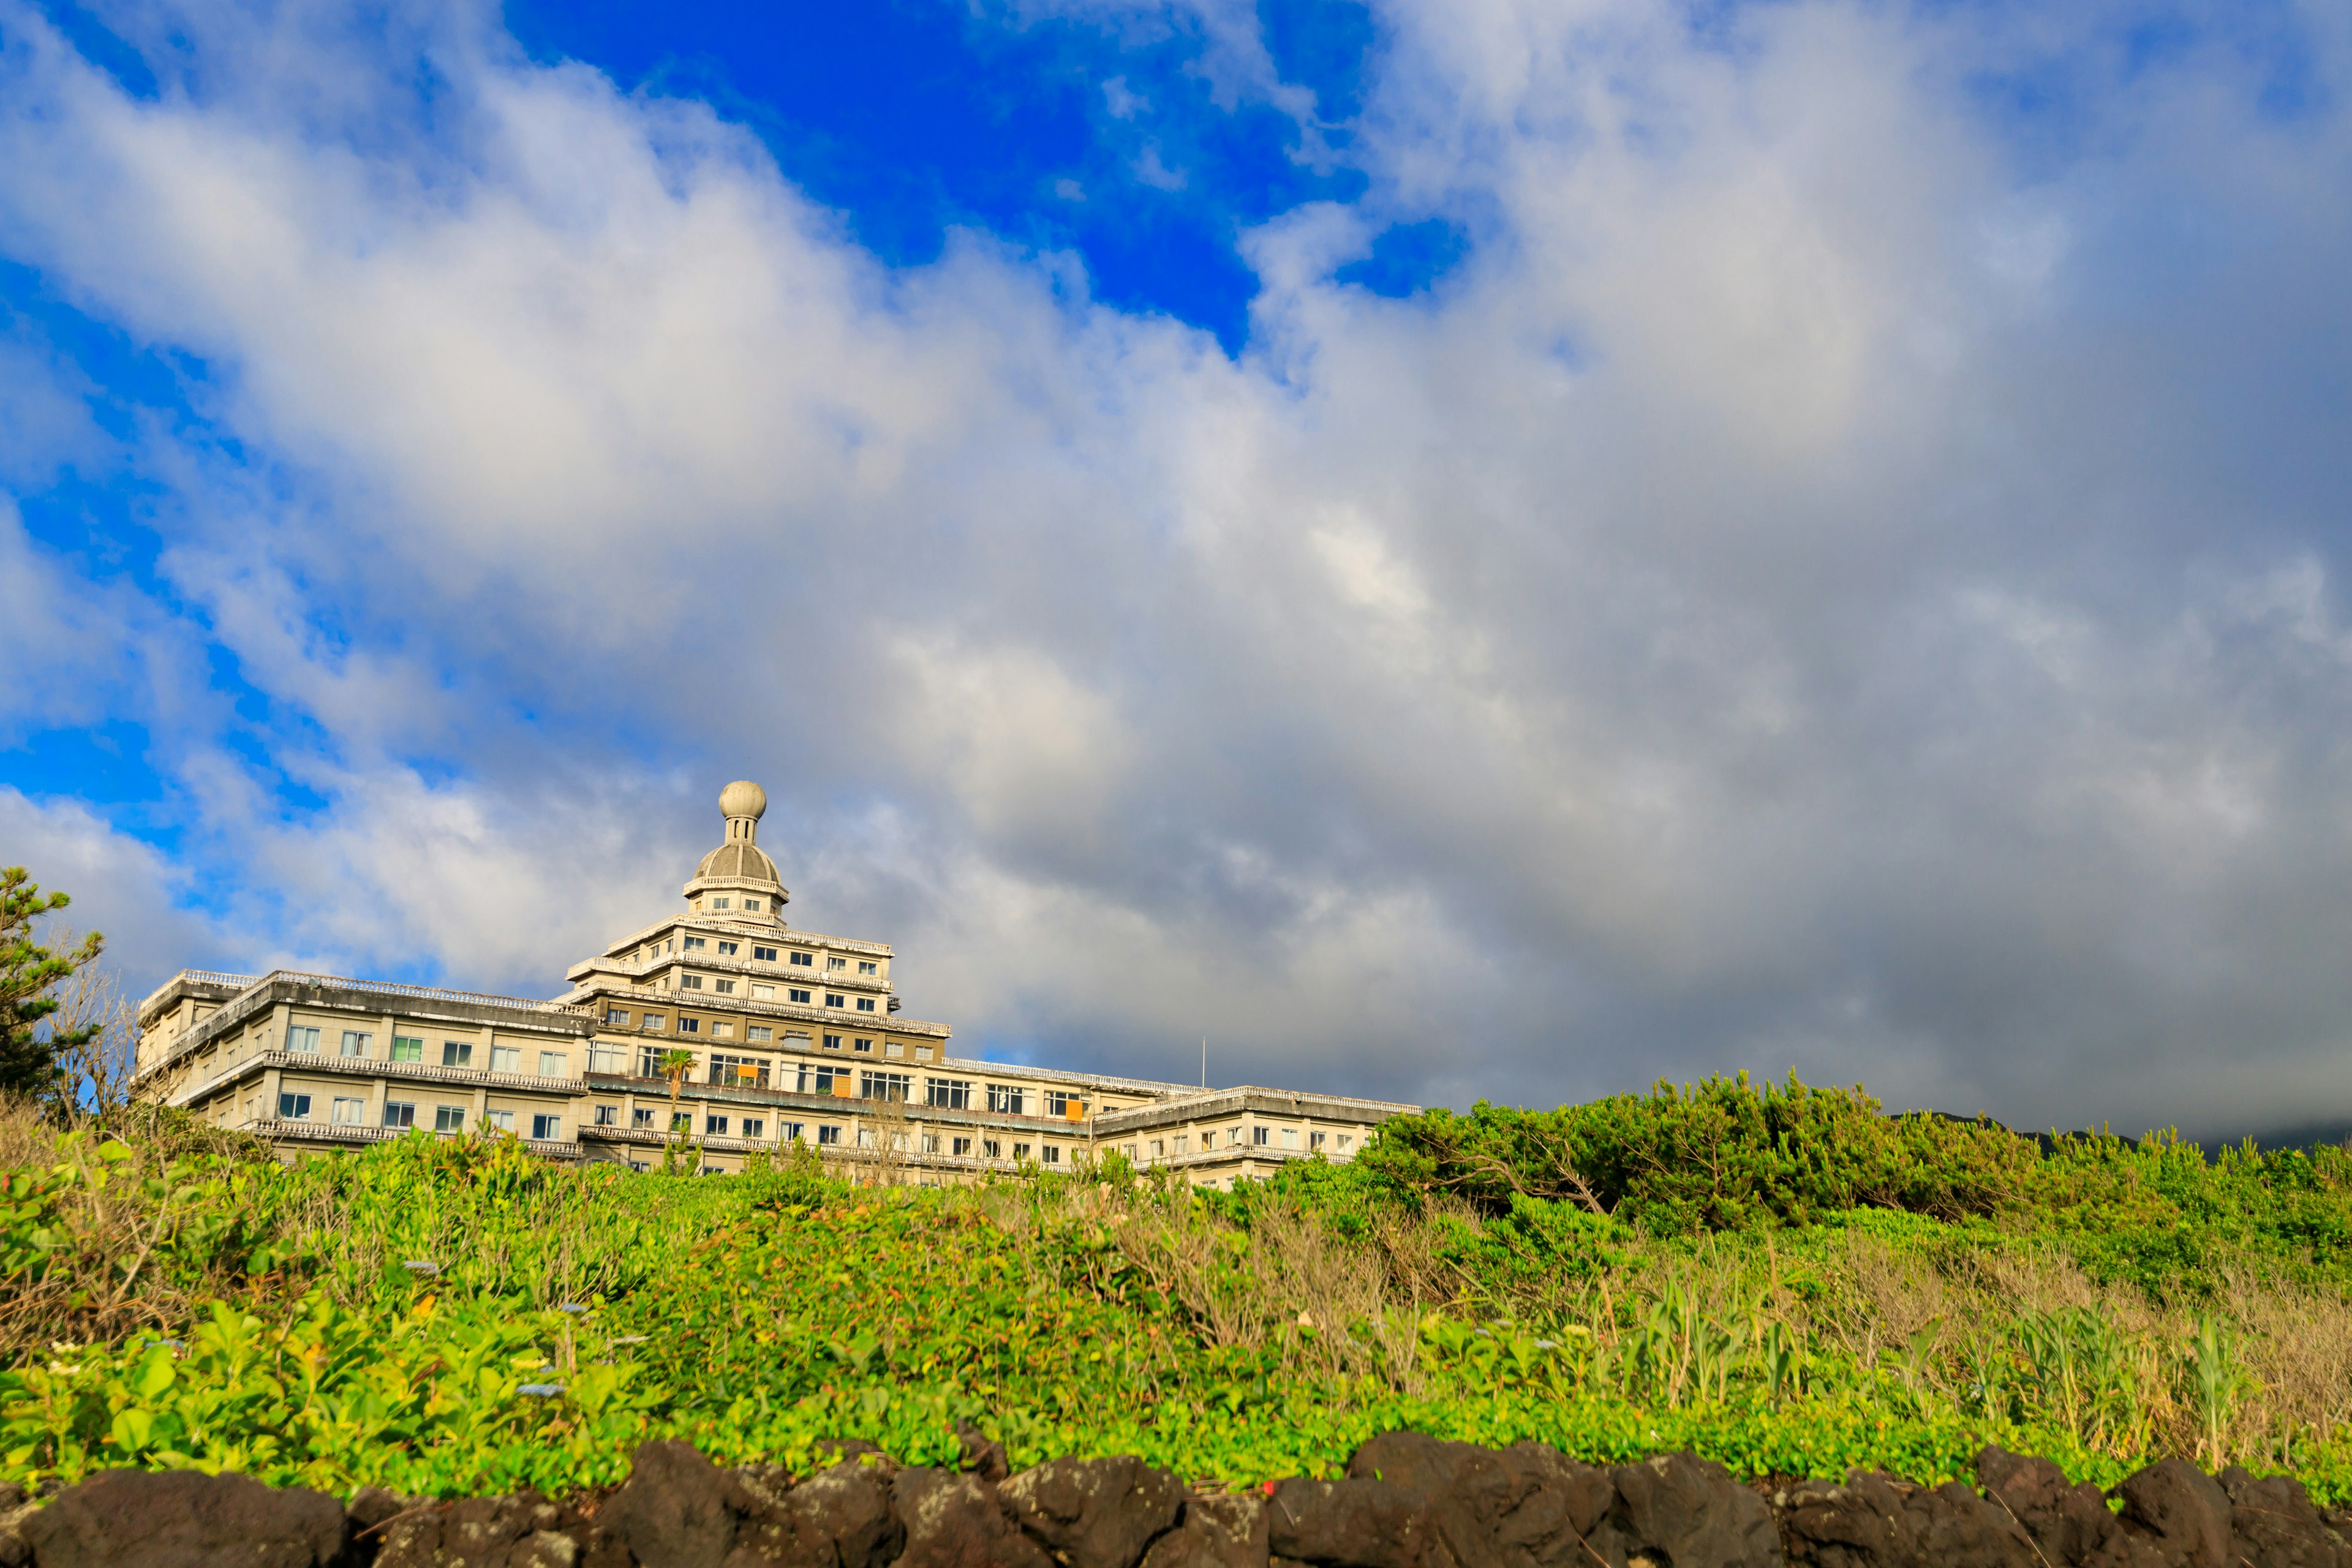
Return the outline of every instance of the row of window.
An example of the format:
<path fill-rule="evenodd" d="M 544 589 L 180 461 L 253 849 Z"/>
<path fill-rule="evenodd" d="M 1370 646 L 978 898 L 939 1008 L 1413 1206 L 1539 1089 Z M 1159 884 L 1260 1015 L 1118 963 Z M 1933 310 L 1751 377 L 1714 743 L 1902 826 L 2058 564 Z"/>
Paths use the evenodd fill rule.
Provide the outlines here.
<path fill-rule="evenodd" d="M 1006 1140 L 926 1133 L 919 1137 L 921 1153 L 1005 1160 Z M 767 1137 L 767 1118 L 708 1112 L 702 1118 L 701 1136 L 761 1140 Z M 1037 1157 L 1047 1165 L 1064 1163 L 1064 1147 L 1050 1143 L 1035 1146 L 1027 1142 L 1012 1142 L 1010 1158 L 1017 1162 Z M 776 1138 L 782 1142 L 807 1141 L 810 1131 L 806 1123 L 782 1120 L 776 1124 Z M 642 1107 L 634 1110 L 631 1125 L 635 1131 L 654 1131 L 659 1126 L 659 1109 Z M 823 1146 L 840 1146 L 845 1128 L 837 1124 L 821 1123 L 814 1128 L 814 1142 Z M 679 1111 L 669 1113 L 668 1131 L 688 1137 L 694 1132 L 692 1113 Z M 600 1104 L 594 1108 L 595 1126 L 617 1127 L 620 1107 Z M 877 1130 L 860 1127 L 856 1145 L 868 1150 L 879 1146 Z M 890 1146 L 902 1152 L 909 1150 L 908 1133 L 893 1130 L 887 1135 Z"/>
<path fill-rule="evenodd" d="M 1176 1134 L 1171 1138 L 1149 1140 L 1147 1157 L 1143 1141 L 1125 1144 L 1122 1152 L 1130 1162 L 1184 1157 L 1191 1152 L 1189 1134 Z M 1293 1127 L 1276 1129 L 1258 1124 L 1246 1130 L 1249 1147 L 1272 1147 L 1277 1132 L 1282 1149 L 1299 1149 L 1300 1130 Z M 1217 1148 L 1221 1130 L 1227 1149 L 1244 1145 L 1244 1129 L 1238 1127 L 1204 1130 L 1201 1135 L 1202 1151 L 1212 1151 Z M 1327 1148 L 1327 1132 L 1310 1129 L 1307 1134 L 1307 1148 L 1311 1152 Z M 1330 1145 L 1336 1152 L 1349 1152 L 1353 1135 L 1344 1132 L 1328 1135 L 1336 1141 Z"/>
<path fill-rule="evenodd" d="M 366 1124 L 368 1101 L 362 1098 L 332 1097 L 328 1119 L 331 1125 L 357 1127 Z M 414 1128 L 417 1123 L 417 1105 L 414 1102 L 386 1100 L 378 1121 L 384 1128 L 402 1130 Z M 278 1095 L 278 1118 L 299 1121 L 312 1120 L 313 1096 L 306 1092 L 284 1091 Z M 434 1131 L 453 1133 L 466 1131 L 469 1106 L 443 1104 L 435 1107 Z M 562 1136 L 561 1114 L 532 1114 L 530 1118 L 530 1136 L 536 1141 L 561 1141 Z M 510 1133 L 517 1130 L 517 1113 L 509 1110 L 489 1109 L 482 1113 L 480 1125 L 489 1129 Z"/>
<path fill-rule="evenodd" d="M 489 1071 L 517 1074 L 524 1072 L 524 1047 L 492 1044 L 488 1047 L 487 1063 Z M 321 1028 L 311 1026 L 291 1026 L 288 1029 L 287 1049 L 291 1054 L 321 1055 Z M 394 1063 L 424 1063 L 426 1047 L 424 1038 L 394 1035 L 387 1059 Z M 446 1039 L 440 1046 L 440 1065 L 448 1068 L 471 1068 L 475 1062 L 475 1042 Z M 373 1055 L 373 1033 L 346 1029 L 341 1032 L 339 1054 L 342 1058 L 365 1059 Z M 538 1077 L 560 1078 L 568 1077 L 568 1052 L 542 1050 L 537 1052 Z"/>
<path fill-rule="evenodd" d="M 840 1087 L 856 1072 L 858 1098 L 908 1102 L 913 1096 L 912 1074 L 788 1060 L 777 1065 L 765 1058 L 713 1052 L 705 1064 L 705 1080 L 709 1085 L 829 1095 L 848 1092 Z M 1044 1116 L 1083 1119 L 1087 1108 L 1084 1098 L 1061 1089 L 1037 1094 L 1023 1086 L 993 1083 L 978 1086 L 969 1079 L 925 1077 L 923 1103 L 935 1108 L 968 1110 L 975 1108 L 975 1088 L 983 1089 L 985 1108 L 995 1114 L 1028 1115 L 1034 1103 Z M 639 1048 L 637 1077 L 664 1078 L 663 1053 L 651 1047 Z M 841 1049 L 841 1037 L 825 1037 L 826 1048 Z M 856 1041 L 857 1050 L 871 1051 L 871 1040 Z M 604 1071 L 603 1051 L 594 1064 Z"/>
<path fill-rule="evenodd" d="M 676 978 L 678 991 L 710 991 L 713 994 L 730 995 L 738 994 L 738 982 L 732 978 L 682 973 Z M 879 1010 L 877 997 L 862 996 L 851 1000 L 843 994 L 824 993 L 824 1006 L 872 1014 Z M 814 1005 L 812 990 L 787 986 L 784 998 L 789 1004 Z M 777 988 L 773 985 L 751 982 L 748 994 L 755 1000 L 775 1000 Z M 647 1026 L 658 1026 L 658 1019 Z"/>
<path fill-rule="evenodd" d="M 745 1023 L 742 1037 L 747 1045 L 779 1044 L 789 1049 L 811 1049 L 812 1038 L 808 1031 L 786 1028 L 780 1034 L 771 1026 Z M 607 1007 L 604 1021 L 607 1027 L 634 1027 L 640 1032 L 670 1032 L 668 1015 L 656 1012 L 635 1014 L 625 1008 Z M 717 1040 L 734 1040 L 736 1022 L 680 1015 L 676 1019 L 675 1032 L 680 1035 L 700 1035 Z M 870 1037 L 845 1038 L 840 1034 L 824 1034 L 822 1040 L 823 1048 L 830 1050 L 852 1049 L 858 1054 L 874 1054 L 877 1041 Z M 885 1041 L 881 1054 L 893 1058 L 907 1056 L 909 1047 L 902 1041 Z M 926 1062 L 933 1058 L 934 1047 L 927 1043 L 912 1047 L 913 1058 Z"/>
<path fill-rule="evenodd" d="M 741 944 L 735 941 L 706 938 L 691 934 L 642 950 L 636 958 L 639 962 L 668 952 L 712 952 L 720 957 L 740 957 Z M 754 944 L 751 948 L 752 962 L 776 963 L 781 956 L 777 947 Z M 814 955 L 796 950 L 789 954 L 788 966 L 814 968 Z M 848 973 L 849 961 L 835 955 L 827 955 L 824 967 L 828 973 Z M 879 977 L 879 962 L 859 960 L 855 968 L 860 976 Z"/>

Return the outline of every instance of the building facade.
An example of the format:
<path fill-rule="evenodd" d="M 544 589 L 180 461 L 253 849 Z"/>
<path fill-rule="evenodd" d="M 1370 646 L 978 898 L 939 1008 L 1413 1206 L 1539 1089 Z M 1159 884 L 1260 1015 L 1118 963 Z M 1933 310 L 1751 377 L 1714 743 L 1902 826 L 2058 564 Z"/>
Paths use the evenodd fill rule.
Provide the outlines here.
<path fill-rule="evenodd" d="M 1250 1087 L 1218 1089 L 957 1058 L 947 1025 L 901 1018 L 888 944 L 794 930 L 782 919 L 789 894 L 756 837 L 765 792 L 740 781 L 721 792 L 724 837 L 683 887 L 684 909 L 627 935 L 567 971 L 568 991 L 546 1001 L 287 972 L 256 977 L 183 970 L 142 1003 L 134 1093 L 272 1140 L 283 1153 L 352 1147 L 418 1131 L 451 1137 L 488 1130 L 514 1135 L 548 1158 L 656 1166 L 672 1149 L 709 1173 L 736 1173 L 802 1143 L 840 1168 L 882 1181 L 971 1181 L 992 1171 L 1066 1170 L 1115 1150 L 1140 1168 L 1164 1167 L 1200 1185 L 1264 1176 L 1295 1159 L 1349 1160 L 1381 1121 L 1417 1106 Z"/>

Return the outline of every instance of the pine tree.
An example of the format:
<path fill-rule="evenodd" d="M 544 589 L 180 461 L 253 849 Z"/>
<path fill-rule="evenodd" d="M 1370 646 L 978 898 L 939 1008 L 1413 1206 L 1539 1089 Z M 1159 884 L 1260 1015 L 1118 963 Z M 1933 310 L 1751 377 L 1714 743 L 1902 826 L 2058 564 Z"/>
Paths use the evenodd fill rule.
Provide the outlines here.
<path fill-rule="evenodd" d="M 23 867 L 0 868 L 0 1094 L 36 1094 L 51 1089 L 58 1075 L 58 1053 L 87 1042 L 96 1028 L 37 1037 L 37 1026 L 60 1005 L 52 989 L 103 952 L 103 936 L 92 931 L 71 952 L 57 952 L 35 941 L 33 922 L 41 916 L 67 907 L 70 899 L 63 892 L 42 893 Z"/>

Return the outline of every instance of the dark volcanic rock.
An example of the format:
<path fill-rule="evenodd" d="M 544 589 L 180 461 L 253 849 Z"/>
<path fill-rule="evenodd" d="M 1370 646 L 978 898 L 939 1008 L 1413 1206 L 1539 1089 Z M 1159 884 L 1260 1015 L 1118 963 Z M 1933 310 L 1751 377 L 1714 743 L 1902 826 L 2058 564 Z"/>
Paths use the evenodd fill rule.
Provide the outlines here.
<path fill-rule="evenodd" d="M 215 1563 L 249 1568 L 322 1568 L 339 1559 L 344 1547 L 344 1510 L 333 1498 L 304 1489 L 274 1489 L 245 1477 L 193 1472 L 113 1471 L 68 1489 L 24 1521 L 20 1530 L 40 1568 L 199 1568 Z"/>
<path fill-rule="evenodd" d="M 1548 1446 L 1528 1443 L 1498 1451 L 1403 1431 L 1377 1436 L 1359 1449 L 1348 1467 L 1350 1479 L 1379 1480 L 1397 1486 L 1412 1498 L 1453 1561 L 1463 1568 L 1599 1568 L 1589 1540 L 1617 1499 L 1607 1472 L 1569 1460 Z"/>
<path fill-rule="evenodd" d="M 1003 1482 L 1011 1474 L 1008 1456 L 1003 1443 L 988 1437 L 969 1422 L 960 1422 L 955 1429 L 962 1453 L 962 1468 L 977 1473 L 984 1482 L 992 1484 Z"/>
<path fill-rule="evenodd" d="M 906 1536 L 895 1568 L 1053 1568 L 1053 1559 L 1008 1517 L 993 1486 L 978 1475 L 917 1467 L 900 1471 L 892 1483 L 894 1510 Z"/>
<path fill-rule="evenodd" d="M 2352 1544 L 2326 1521 L 2300 1482 L 2284 1475 L 2255 1479 L 2241 1468 L 2233 1467 L 2224 1471 L 2219 1481 L 2231 1503 L 2232 1561 L 2252 1563 L 2256 1568 L 2352 1568 Z"/>
<path fill-rule="evenodd" d="M 725 1568 L 885 1568 L 902 1553 L 907 1533 L 892 1510 L 892 1467 L 853 1459 L 833 1465 L 774 1497 L 772 1488 L 743 1489 L 738 1499 L 747 1511 Z"/>
<path fill-rule="evenodd" d="M 1294 1479 L 1276 1485 L 1266 1508 L 1272 1557 L 1336 1568 L 1456 1568 L 1455 1560 L 1438 1534 L 1434 1521 L 1415 1493 L 1400 1484 L 1383 1479 L 1351 1478 L 1337 1481 Z"/>
<path fill-rule="evenodd" d="M 1640 1555 L 1674 1568 L 1764 1568 L 1785 1562 L 1780 1534 L 1766 1500 L 1737 1482 L 1723 1465 L 1678 1453 L 1610 1470 L 1618 1501 L 1596 1534 L 1595 1543 L 1612 1566 Z"/>
<path fill-rule="evenodd" d="M 1134 1457 L 1055 1460 L 1008 1479 L 998 1489 L 1008 1513 L 1070 1568 L 1136 1568 L 1151 1542 L 1175 1526 L 1188 1490 L 1174 1476 L 1151 1468 Z"/>
<path fill-rule="evenodd" d="M 1977 1458 L 1977 1475 L 1990 1500 L 2003 1509 L 2023 1528 L 2051 1568 L 2086 1563 L 2104 1552 L 2116 1568 L 2141 1563 L 2150 1568 L 2165 1560 L 2150 1542 L 2129 1542 L 2099 1489 L 2089 1484 L 2070 1485 L 2055 1464 L 2044 1458 L 2021 1457 L 1990 1447 Z"/>
<path fill-rule="evenodd" d="M 2219 1483 L 2185 1459 L 2174 1458 L 2151 1465 L 2126 1479 L 2116 1490 L 2124 1505 L 2120 1515 L 2126 1534 L 2151 1541 L 2163 1553 L 2165 1562 L 2185 1568 L 2230 1568 L 2231 1502 Z M 2095 1557 L 2092 1561 L 2105 1564 L 2105 1558 Z"/>
<path fill-rule="evenodd" d="M 721 1568 L 736 1534 L 736 1513 L 729 1504 L 740 1492 L 728 1477 L 689 1445 L 674 1439 L 643 1443 L 635 1453 L 630 1479 L 602 1507 L 597 1521 L 604 1531 L 626 1547 L 644 1568 Z"/>
<path fill-rule="evenodd" d="M 372 1550 L 375 1568 L 580 1568 L 588 1561 L 578 1540 L 562 1531 L 562 1510 L 536 1492 L 422 1504 L 370 1488 L 355 1497 L 351 1510 L 354 1560 L 364 1560 Z"/>
<path fill-rule="evenodd" d="M 1843 1486 L 1805 1486 L 1778 1499 L 1789 1562 L 1811 1568 L 2036 1568 L 2042 1560 L 2033 1540 L 2004 1507 L 1956 1482 L 1930 1489 L 1906 1485 L 1877 1472 L 1853 1472 Z"/>
<path fill-rule="evenodd" d="M 1187 1499 L 1181 1510 L 1177 1528 L 1161 1536 L 1146 1553 L 1141 1568 L 1269 1568 L 1268 1514 L 1263 1494 L 1250 1494 Z"/>

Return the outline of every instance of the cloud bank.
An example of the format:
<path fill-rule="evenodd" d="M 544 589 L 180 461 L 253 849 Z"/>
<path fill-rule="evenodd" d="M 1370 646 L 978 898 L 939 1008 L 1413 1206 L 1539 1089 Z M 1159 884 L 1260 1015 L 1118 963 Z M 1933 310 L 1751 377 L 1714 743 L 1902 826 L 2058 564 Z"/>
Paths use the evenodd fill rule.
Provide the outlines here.
<path fill-rule="evenodd" d="M 2352 1113 L 2352 634 L 2343 606 L 2352 372 L 2350 39 L 2326 9 L 2196 12 L 2157 49 L 2134 6 L 2048 15 L 1818 1 L 1693 15 L 1624 1 L 1389 4 L 1344 126 L 1277 70 L 1245 8 L 1057 7 L 1114 56 L 1138 28 L 1191 30 L 1223 100 L 1271 106 L 1300 125 L 1299 155 L 1359 163 L 1361 198 L 1303 205 L 1235 237 L 1260 286 L 1239 355 L 1179 319 L 1095 302 L 1082 258 L 970 229 L 923 266 L 886 266 L 709 104 L 625 90 L 585 64 L 532 62 L 483 10 L 129 9 L 104 18 L 143 77 L 38 11 L 0 6 L 0 251 L 44 303 L 5 338 L 0 479 L 30 510 L 83 485 L 112 500 L 77 544 L 0 511 L 8 733 L 132 721 L 157 779 L 151 804 L 111 828 L 31 769 L 0 802 L 11 859 L 139 890 L 142 983 L 188 962 L 299 963 L 547 993 L 567 962 L 670 906 L 731 776 L 761 778 L 797 924 L 897 942 L 909 1008 L 991 1051 L 1186 1079 L 1207 1036 L 1213 1076 L 1445 1101 L 1553 1101 L 1728 1068 L 1868 1083 L 1891 1100 L 2048 1123 L 2219 1128 Z M 1436 219 L 1467 237 L 1458 261 L 1402 299 L 1340 280 L 1391 228 Z"/>

